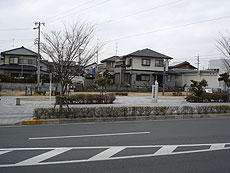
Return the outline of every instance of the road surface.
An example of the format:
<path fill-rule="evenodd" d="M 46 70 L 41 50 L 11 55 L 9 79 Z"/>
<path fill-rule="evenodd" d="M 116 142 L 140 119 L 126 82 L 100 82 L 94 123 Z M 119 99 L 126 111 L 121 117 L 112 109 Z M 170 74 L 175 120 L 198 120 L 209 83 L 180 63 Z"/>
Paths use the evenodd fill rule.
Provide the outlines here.
<path fill-rule="evenodd" d="M 230 119 L 199 119 L 197 120 L 179 120 L 157 121 L 116 122 L 112 123 L 95 123 L 75 124 L 40 126 L 16 126 L 0 127 L 0 173 L 19 172 L 23 173 L 28 172 L 38 173 L 43 172 L 53 172 L 57 173 L 61 172 L 70 173 L 70 172 L 85 173 L 91 172 L 96 173 L 108 172 L 115 173 L 125 172 L 129 173 L 145 173 L 172 172 L 183 173 L 187 172 L 202 173 L 215 173 L 213 172 L 230 173 Z"/>

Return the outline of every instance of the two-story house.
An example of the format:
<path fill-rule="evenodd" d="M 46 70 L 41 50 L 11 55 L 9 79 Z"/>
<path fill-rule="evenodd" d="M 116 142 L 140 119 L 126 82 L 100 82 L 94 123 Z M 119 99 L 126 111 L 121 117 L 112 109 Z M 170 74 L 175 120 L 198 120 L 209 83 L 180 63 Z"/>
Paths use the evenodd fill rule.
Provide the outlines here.
<path fill-rule="evenodd" d="M 37 70 L 37 53 L 34 52 L 26 48 L 22 47 L 18 48 L 17 48 L 1 52 L 2 60 L 0 67 L 0 74 L 5 74 L 9 76 L 10 77 L 30 77 L 31 75 L 35 75 Z"/>
<path fill-rule="evenodd" d="M 109 71 L 111 75 L 114 75 L 115 64 L 117 64 L 114 62 L 120 58 L 119 56 L 112 56 L 112 57 L 102 60 L 101 63 L 103 63 L 103 69 L 108 71 L 108 73 Z"/>
<path fill-rule="evenodd" d="M 154 84 L 154 81 L 157 80 L 161 87 L 163 80 L 163 74 L 167 72 L 168 68 L 169 60 L 174 58 L 170 57 L 154 51 L 150 49 L 142 49 L 144 50 L 139 50 L 129 54 L 119 57 L 117 56 L 106 59 L 101 62 L 105 62 L 108 60 L 112 60 L 111 64 L 114 64 L 114 82 L 116 86 L 122 87 L 127 86 L 134 87 L 145 87 L 147 88 Z"/>

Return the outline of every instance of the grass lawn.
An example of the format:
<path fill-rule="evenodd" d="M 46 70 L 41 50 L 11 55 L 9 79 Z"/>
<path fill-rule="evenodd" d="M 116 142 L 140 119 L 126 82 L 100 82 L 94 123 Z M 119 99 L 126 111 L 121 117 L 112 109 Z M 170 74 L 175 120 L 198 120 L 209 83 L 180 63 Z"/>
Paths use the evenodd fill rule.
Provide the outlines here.
<path fill-rule="evenodd" d="M 48 97 L 41 97 L 43 96 L 39 97 L 33 96 L 35 97 L 21 98 L 20 99 L 20 100 L 25 101 L 50 101 L 50 98 Z M 51 101 L 55 101 L 55 97 L 51 97 Z"/>

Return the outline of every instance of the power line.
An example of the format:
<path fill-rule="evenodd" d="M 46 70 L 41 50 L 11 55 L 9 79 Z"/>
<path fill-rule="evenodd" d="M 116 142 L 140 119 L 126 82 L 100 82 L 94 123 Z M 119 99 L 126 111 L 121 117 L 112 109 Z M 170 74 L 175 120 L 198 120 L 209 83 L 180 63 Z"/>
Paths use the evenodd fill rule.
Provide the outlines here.
<path fill-rule="evenodd" d="M 64 11 L 65 12 L 62 12 L 49 18 L 48 21 L 50 19 L 54 19 L 59 16 L 65 13 L 68 13 L 77 9 L 80 7 L 81 7 L 91 2 L 96 1 L 94 0 L 90 0 L 86 2 L 85 2 L 74 7 Z"/>
<path fill-rule="evenodd" d="M 110 23 L 116 22 L 124 19 L 129 17 L 138 15 L 142 13 L 146 13 L 148 12 L 156 9 L 165 7 L 171 5 L 175 4 L 181 1 L 185 1 L 183 0 L 175 0 L 177 1 L 173 1 L 168 3 L 163 4 L 150 8 L 142 10 L 139 11 L 125 16 L 123 16 L 118 19 L 111 20 L 97 24 L 95 25 L 100 25 Z"/>
<path fill-rule="evenodd" d="M 129 35 L 125 36 L 115 39 L 113 39 L 105 41 L 105 44 L 107 44 L 115 41 L 124 39 L 129 38 L 135 37 L 143 35 L 145 35 L 153 33 L 165 31 L 169 30 L 173 30 L 174 29 L 186 27 L 198 24 L 210 22 L 214 21 L 221 20 L 225 19 L 230 18 L 230 16 L 223 16 L 221 17 L 210 19 L 203 20 L 195 22 L 189 23 L 179 25 L 171 26 L 173 27 L 168 27 L 160 29 L 150 31 L 136 34 Z"/>
<path fill-rule="evenodd" d="M 16 42 L 17 41 L 33 41 L 34 39 L 35 38 L 22 39 L 18 38 L 14 38 Z M 12 41 L 12 39 L 3 39 L 5 40 L 0 40 L 0 42 L 5 42 Z"/>
<path fill-rule="evenodd" d="M 79 11 L 85 11 L 92 8 L 96 7 L 100 5 L 102 5 L 109 2 L 109 1 L 113 1 L 111 0 L 105 0 L 101 2 L 94 5 L 81 10 Z M 64 16 L 62 16 L 50 22 L 50 23 L 54 23 L 56 21 L 64 18 L 74 14 L 76 12 L 72 13 L 71 13 Z"/>
<path fill-rule="evenodd" d="M 19 31 L 32 30 L 32 28 L 3 28 L 5 29 L 0 29 L 0 31 Z"/>

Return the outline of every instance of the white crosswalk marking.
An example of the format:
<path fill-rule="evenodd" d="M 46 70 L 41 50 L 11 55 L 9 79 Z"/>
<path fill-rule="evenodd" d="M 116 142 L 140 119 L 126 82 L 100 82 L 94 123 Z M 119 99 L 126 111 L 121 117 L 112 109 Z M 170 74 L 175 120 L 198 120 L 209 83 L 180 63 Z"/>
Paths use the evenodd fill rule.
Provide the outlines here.
<path fill-rule="evenodd" d="M 42 154 L 31 158 L 15 164 L 18 166 L 31 165 L 36 165 L 38 163 L 48 159 L 55 156 L 70 150 L 69 148 L 65 149 L 58 149 L 52 150 L 48 152 Z"/>
<path fill-rule="evenodd" d="M 0 151 L 0 155 L 1 155 L 12 151 Z"/>
<path fill-rule="evenodd" d="M 210 148 L 210 150 L 217 150 L 225 148 L 225 144 L 212 144 Z"/>
<path fill-rule="evenodd" d="M 143 158 L 159 156 L 175 155 L 182 154 L 195 153 L 212 151 L 225 150 L 230 150 L 230 143 L 216 143 L 212 144 L 196 144 L 174 145 L 156 145 L 134 146 L 114 146 L 82 147 L 61 147 L 39 148 L 6 148 L 0 149 L 0 156 L 6 153 L 6 158 L 8 152 L 21 151 L 19 152 L 29 151 L 47 150 L 49 151 L 39 155 L 25 160 L 17 163 L 3 164 L 0 163 L 0 167 L 13 167 L 22 166 L 45 165 L 50 165 L 61 164 L 74 163 L 89 162 L 93 161 L 114 160 L 124 159 L 139 158 Z M 105 149 L 105 150 L 94 156 L 88 159 L 80 160 L 74 160 L 52 161 L 44 161 L 52 157 L 54 157 L 70 150 L 86 150 L 88 149 Z M 161 148 L 155 152 L 151 152 L 148 154 L 142 154 L 136 155 L 132 153 L 132 149 L 138 149 L 149 148 Z M 191 150 L 174 151 L 179 147 L 198 147 L 198 148 Z M 129 155 L 122 156 L 122 152 L 126 149 L 131 149 Z M 118 153 L 121 152 L 121 156 L 113 156 Z M 206 146 L 206 149 L 200 148 L 199 149 L 199 145 L 201 147 Z"/>
<path fill-rule="evenodd" d="M 97 160 L 105 160 L 109 158 L 119 152 L 125 149 L 127 147 L 112 147 L 94 156 L 87 160 L 90 160 L 88 161 Z"/>
<path fill-rule="evenodd" d="M 155 156 L 164 155 L 168 155 L 174 151 L 177 147 L 176 145 L 171 145 L 169 146 L 164 146 L 158 150 L 158 151 L 154 153 Z"/>

